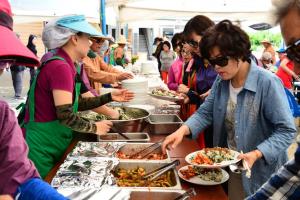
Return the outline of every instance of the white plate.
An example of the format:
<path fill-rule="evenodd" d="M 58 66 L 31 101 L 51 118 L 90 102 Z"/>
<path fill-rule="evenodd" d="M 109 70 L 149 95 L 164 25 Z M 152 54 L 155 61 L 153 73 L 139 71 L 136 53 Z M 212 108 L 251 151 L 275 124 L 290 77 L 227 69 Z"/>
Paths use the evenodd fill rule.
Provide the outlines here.
<path fill-rule="evenodd" d="M 232 160 L 227 161 L 223 161 L 220 163 L 214 163 L 213 165 L 203 164 L 197 164 L 192 162 L 191 159 L 197 155 L 197 153 L 201 153 L 204 151 L 203 150 L 197 151 L 196 151 L 189 154 L 185 157 L 186 162 L 192 165 L 203 168 L 223 168 L 228 166 L 232 164 L 234 164 L 242 160 L 237 158 L 240 153 L 232 150 L 230 150 L 234 155 L 234 159 Z"/>
<path fill-rule="evenodd" d="M 189 179 L 183 178 L 185 177 L 181 174 L 180 170 L 184 170 L 189 168 L 188 167 L 189 165 L 182 167 L 178 170 L 178 174 L 180 178 L 186 181 L 194 184 L 210 186 L 214 185 L 218 185 L 223 183 L 227 181 L 229 179 L 229 175 L 225 170 L 221 169 L 223 177 L 222 178 L 221 182 L 210 181 L 206 181 L 197 176 L 193 177 Z M 192 166 L 191 164 L 190 166 Z"/>
<path fill-rule="evenodd" d="M 164 100 L 167 100 L 173 102 L 183 101 L 184 99 L 181 97 L 174 97 L 164 96 L 152 94 L 150 91 L 148 94 L 153 97 Z"/>

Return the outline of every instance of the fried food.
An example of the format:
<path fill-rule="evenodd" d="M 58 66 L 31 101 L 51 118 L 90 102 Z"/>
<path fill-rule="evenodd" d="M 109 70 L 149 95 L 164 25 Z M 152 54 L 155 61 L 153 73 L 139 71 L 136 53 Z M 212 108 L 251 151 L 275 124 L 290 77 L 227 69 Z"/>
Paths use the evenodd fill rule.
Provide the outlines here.
<path fill-rule="evenodd" d="M 121 187 L 170 187 L 174 185 L 172 182 L 171 175 L 172 175 L 172 171 L 168 171 L 157 179 L 153 181 L 149 181 L 149 179 L 144 179 L 142 178 L 146 173 L 145 169 L 140 167 L 136 167 L 138 168 L 128 170 L 120 168 L 114 174 L 117 179 L 117 185 Z"/>

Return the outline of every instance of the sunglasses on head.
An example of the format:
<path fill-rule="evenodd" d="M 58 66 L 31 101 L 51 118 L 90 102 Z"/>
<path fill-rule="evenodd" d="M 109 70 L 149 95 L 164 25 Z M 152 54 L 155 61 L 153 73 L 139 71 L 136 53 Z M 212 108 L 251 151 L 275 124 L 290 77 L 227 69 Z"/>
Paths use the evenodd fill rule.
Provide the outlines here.
<path fill-rule="evenodd" d="M 298 40 L 294 43 L 295 44 L 290 45 L 286 48 L 286 52 L 287 56 L 289 59 L 298 63 L 300 63 L 300 39 Z"/>
<path fill-rule="evenodd" d="M 229 56 L 219 56 L 215 58 L 209 58 L 208 60 L 210 64 L 214 67 L 217 65 L 221 67 L 224 67 L 228 65 L 228 62 L 230 58 Z"/>

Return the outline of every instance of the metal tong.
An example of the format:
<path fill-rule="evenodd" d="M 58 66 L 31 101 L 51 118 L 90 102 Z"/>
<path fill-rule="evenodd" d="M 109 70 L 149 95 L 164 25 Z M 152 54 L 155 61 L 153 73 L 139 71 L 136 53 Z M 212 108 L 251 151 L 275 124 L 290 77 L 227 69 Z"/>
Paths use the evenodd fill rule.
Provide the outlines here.
<path fill-rule="evenodd" d="M 184 193 L 175 198 L 174 200 L 184 200 L 188 198 L 188 197 L 192 197 L 196 195 L 196 193 L 194 189 L 195 188 L 191 188 L 189 189 Z"/>
<path fill-rule="evenodd" d="M 180 161 L 178 160 L 176 160 L 172 162 L 163 166 L 152 171 L 146 174 L 141 178 L 146 179 L 149 181 L 151 181 L 155 180 L 163 174 L 169 170 L 180 164 Z"/>
<path fill-rule="evenodd" d="M 111 127 L 111 130 L 116 133 L 120 135 L 127 140 L 129 140 L 131 139 L 122 133 L 118 131 L 117 131 L 116 127 L 112 126 L 114 127 Z"/>
<path fill-rule="evenodd" d="M 145 158 L 147 156 L 160 147 L 161 147 L 161 145 L 163 141 L 163 139 L 161 140 L 160 141 L 153 144 L 149 146 L 134 154 L 129 157 L 130 159 L 137 158 L 139 155 L 141 159 Z"/>

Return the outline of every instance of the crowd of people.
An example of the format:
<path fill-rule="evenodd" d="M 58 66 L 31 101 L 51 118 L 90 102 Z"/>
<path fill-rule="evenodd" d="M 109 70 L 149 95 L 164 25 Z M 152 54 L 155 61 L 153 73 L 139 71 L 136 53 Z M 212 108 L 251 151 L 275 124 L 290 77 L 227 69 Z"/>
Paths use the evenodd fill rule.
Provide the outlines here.
<path fill-rule="evenodd" d="M 298 0 L 274 1 L 277 21 L 280 25 L 283 37 L 288 47 L 277 51 L 280 58 L 278 71 L 274 74 L 268 71 L 270 64 L 275 64 L 274 51 L 266 41 L 262 42 L 266 48 L 261 59 L 257 59 L 252 55 L 249 37 L 242 29 L 226 19 L 216 24 L 206 16 L 198 15 L 188 21 L 182 33 L 176 34 L 170 42 L 159 39 L 155 41 L 156 49 L 153 55 L 158 59 L 162 77 L 170 89 L 179 92 L 183 99 L 181 116 L 186 122 L 176 131 L 164 139 L 162 146 L 163 151 L 175 149 L 185 136 L 197 139 L 201 147 L 226 147 L 243 153 L 238 157 L 246 161 L 252 170 L 251 178 L 246 177 L 244 173 L 238 174 L 231 173 L 227 188 L 229 199 L 300 199 L 300 146 L 296 151 L 294 159 L 288 161 L 287 149 L 295 137 L 297 132 L 284 90 L 290 90 L 291 77 L 297 80 L 300 69 L 300 23 L 300 4 Z M 132 78 L 131 74 L 113 69 L 107 62 L 123 66 L 127 63 L 124 48 L 127 42 L 120 37 L 117 47 L 113 48 L 113 59 L 107 55 L 108 48 L 102 46 L 109 38 L 90 25 L 81 14 L 57 18 L 47 23 L 44 28 L 42 36 L 43 44 L 50 50 L 39 60 L 36 56 L 36 48 L 24 47 L 13 31 L 12 13 L 8 0 L 2 0 L 0 4 L 0 49 L 0 73 L 11 66 L 26 66 L 32 68 L 32 78 L 27 100 L 17 119 L 5 101 L 0 101 L 0 125 L 1 129 L 0 140 L 0 200 L 21 199 L 67 199 L 42 180 L 62 157 L 73 138 L 73 131 L 85 134 L 105 135 L 113 125 L 107 120 L 96 122 L 85 120 L 78 115 L 78 111 L 91 110 L 117 118 L 119 114 L 104 104 L 111 101 L 128 102 L 135 96 L 132 92 L 122 89 L 103 95 L 99 94 L 100 84 L 111 84 L 118 81 Z M 34 45 L 34 35 L 28 39 Z M 13 44 L 15 48 L 7 48 Z"/>

